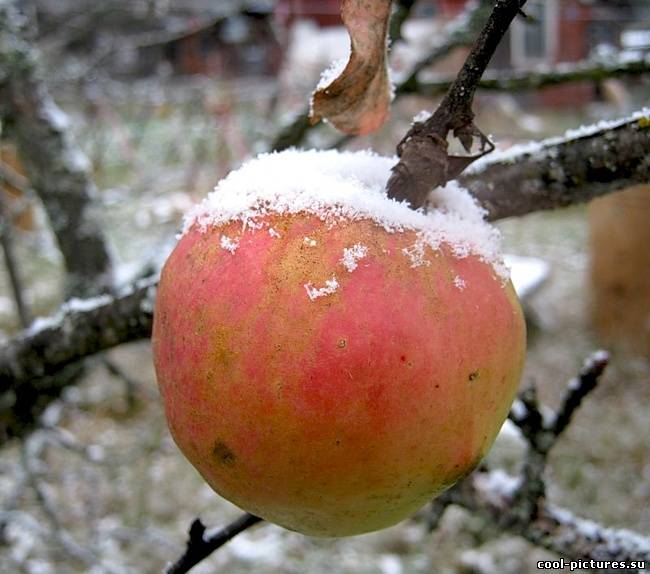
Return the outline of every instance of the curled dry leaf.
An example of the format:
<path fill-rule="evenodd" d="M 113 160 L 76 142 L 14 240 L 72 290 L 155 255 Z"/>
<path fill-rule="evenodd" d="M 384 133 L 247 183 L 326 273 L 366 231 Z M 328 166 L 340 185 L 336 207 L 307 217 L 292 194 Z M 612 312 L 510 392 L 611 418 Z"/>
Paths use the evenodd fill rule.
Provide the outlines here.
<path fill-rule="evenodd" d="M 312 96 L 310 119 L 313 124 L 324 118 L 344 133 L 361 135 L 377 130 L 383 123 L 388 115 L 392 94 L 387 65 L 386 49 L 387 43 L 386 39 L 391 8 L 391 0 L 343 0 L 341 8 L 342 18 L 351 39 L 351 52 L 349 60 L 341 74 L 325 86 L 319 86 Z"/>

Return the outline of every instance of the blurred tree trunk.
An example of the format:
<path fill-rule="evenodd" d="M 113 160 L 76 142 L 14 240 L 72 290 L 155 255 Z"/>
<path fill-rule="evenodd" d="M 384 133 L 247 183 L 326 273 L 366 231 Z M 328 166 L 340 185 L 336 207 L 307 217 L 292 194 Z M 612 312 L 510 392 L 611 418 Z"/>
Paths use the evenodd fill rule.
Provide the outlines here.
<path fill-rule="evenodd" d="M 36 52 L 24 36 L 25 23 L 12 0 L 0 0 L 0 113 L 6 132 L 14 142 L 30 183 L 43 203 L 64 260 L 67 273 L 66 296 L 90 296 L 112 288 L 112 265 L 110 253 L 102 231 L 91 211 L 92 199 L 96 190 L 90 178 L 88 163 L 82 152 L 74 145 L 69 130 L 67 117 L 57 106 L 50 95 L 43 80 Z"/>
<path fill-rule="evenodd" d="M 96 189 L 90 177 L 88 160 L 72 141 L 67 117 L 56 105 L 45 84 L 37 52 L 28 39 L 26 20 L 17 9 L 18 3 L 14 0 L 0 0 L 0 121 L 4 131 L 14 143 L 29 183 L 42 202 L 64 261 L 66 273 L 65 297 L 87 297 L 113 290 L 112 258 L 102 230 L 92 211 L 92 202 Z M 36 378 L 32 389 L 26 386 L 18 387 L 0 395 L 0 440 L 21 435 L 34 426 L 43 410 L 67 386 L 75 382 L 84 373 L 84 362 L 78 362 L 53 375 Z"/>
<path fill-rule="evenodd" d="M 589 207 L 591 264 L 592 306 L 592 320 L 599 335 L 606 344 L 650 357 L 650 256 L 650 225 L 647 218 L 650 213 L 650 185 L 637 185 L 615 194 L 597 199 Z"/>

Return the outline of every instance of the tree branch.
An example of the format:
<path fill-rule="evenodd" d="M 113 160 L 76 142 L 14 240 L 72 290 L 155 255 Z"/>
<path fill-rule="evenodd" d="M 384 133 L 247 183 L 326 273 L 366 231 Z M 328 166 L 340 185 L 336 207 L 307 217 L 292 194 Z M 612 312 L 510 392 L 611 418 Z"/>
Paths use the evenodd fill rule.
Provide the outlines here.
<path fill-rule="evenodd" d="M 478 89 L 489 91 L 506 92 L 529 90 L 536 90 L 565 83 L 585 81 L 600 82 L 606 79 L 638 76 L 650 72 L 650 56 L 636 61 L 585 61 L 572 64 L 564 64 L 560 67 L 538 69 L 523 71 L 500 71 L 486 74 L 478 83 Z M 453 83 L 453 79 L 446 79 L 429 82 L 422 82 L 416 79 L 412 83 L 405 87 L 405 93 L 427 96 L 436 96 L 445 93 Z"/>
<path fill-rule="evenodd" d="M 413 208 L 419 208 L 425 203 L 430 190 L 435 188 L 458 176 L 471 163 L 495 147 L 489 140 L 473 123 L 472 102 L 478 83 L 499 43 L 526 0 L 497 0 L 491 14 L 471 50 L 461 70 L 433 115 L 424 122 L 415 122 L 398 145 L 397 150 L 400 160 L 393 168 L 387 187 L 388 195 L 394 199 L 408 201 Z M 457 156 L 449 155 L 447 137 L 450 132 L 458 139 L 469 155 L 473 146 L 473 139 L 478 138 L 480 142 L 480 149 L 477 155 Z"/>
<path fill-rule="evenodd" d="M 477 31 L 483 23 L 486 17 L 486 8 L 480 0 L 469 2 L 466 9 L 446 26 L 442 34 L 442 39 L 434 43 L 426 55 L 417 62 L 406 77 L 395 86 L 395 98 L 412 92 L 411 88 L 417 81 L 418 74 L 424 69 L 431 66 L 445 57 L 457 48 L 471 45 Z M 270 144 L 270 150 L 279 151 L 301 144 L 309 131 L 317 126 L 310 123 L 309 118 L 309 110 L 306 109 L 295 117 L 293 121 L 282 129 Z"/>
<path fill-rule="evenodd" d="M 526 389 L 515 402 L 509 417 L 521 430 L 528 447 L 521 476 L 513 477 L 500 470 L 475 472 L 434 501 L 431 510 L 433 521 L 437 521 L 447 505 L 456 504 L 483 517 L 500 528 L 556 553 L 570 560 L 650 561 L 650 538 L 622 529 L 607 528 L 595 522 L 576 517 L 569 511 L 552 506 L 545 499 L 546 487 L 543 476 L 547 455 L 569 423 L 573 414 L 583 398 L 594 390 L 609 360 L 608 354 L 600 350 L 586 360 L 578 376 L 570 382 L 564 399 L 556 414 L 544 417 L 539 407 L 534 390 Z M 590 569 L 596 566 L 584 565 L 578 567 Z"/>
<path fill-rule="evenodd" d="M 115 297 L 107 295 L 85 300 L 72 299 L 64 306 L 57 317 L 38 321 L 29 329 L 0 348 L 0 445 L 13 436 L 20 436 L 31 426 L 44 405 L 58 397 L 64 386 L 73 382 L 66 378 L 56 376 L 64 368 L 74 366 L 76 361 L 126 342 L 147 338 L 151 335 L 152 316 L 156 279 L 138 282 L 136 286 Z"/>
<path fill-rule="evenodd" d="M 641 183 L 650 182 L 650 111 L 645 110 L 622 120 L 607 122 L 568 132 L 564 137 L 514 147 L 500 153 L 494 153 L 476 163 L 459 177 L 459 182 L 468 189 L 487 211 L 487 219 L 494 220 L 590 201 L 598 196 Z"/>
<path fill-rule="evenodd" d="M 24 23 L 12 0 L 0 0 L 0 117 L 4 118 L 7 131 L 15 141 L 30 182 L 43 203 L 65 262 L 67 273 L 67 295 L 90 296 L 112 288 L 112 263 L 110 253 L 100 226 L 91 213 L 92 198 L 97 192 L 90 178 L 86 158 L 74 144 L 70 135 L 67 118 L 54 102 L 41 77 L 37 54 L 23 36 Z"/>
<path fill-rule="evenodd" d="M 246 513 L 234 521 L 212 535 L 206 535 L 206 528 L 198 517 L 194 520 L 189 530 L 189 536 L 184 554 L 173 564 L 165 570 L 165 574 L 185 574 L 216 550 L 242 532 L 259 523 L 262 519 L 251 514 Z"/>

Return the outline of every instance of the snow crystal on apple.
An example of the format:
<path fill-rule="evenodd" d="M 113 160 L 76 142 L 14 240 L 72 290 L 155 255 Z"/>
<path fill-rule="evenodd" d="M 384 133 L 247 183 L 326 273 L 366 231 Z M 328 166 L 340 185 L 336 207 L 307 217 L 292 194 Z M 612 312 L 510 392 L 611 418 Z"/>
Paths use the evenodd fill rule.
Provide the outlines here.
<path fill-rule="evenodd" d="M 465 289 L 466 285 L 466 281 L 459 276 L 457 274 L 454 278 L 454 284 L 457 289 L 461 290 L 461 291 Z"/>
<path fill-rule="evenodd" d="M 411 262 L 411 267 L 416 268 L 424 265 L 429 266 L 431 262 L 425 258 L 425 242 L 421 239 L 420 239 L 411 246 L 402 249 L 403 254 L 409 258 Z"/>
<path fill-rule="evenodd" d="M 222 235 L 220 241 L 220 245 L 224 250 L 228 251 L 232 254 L 234 254 L 239 244 L 239 242 L 225 235 Z"/>
<path fill-rule="evenodd" d="M 317 241 L 309 237 L 305 236 L 303 240 L 303 243 L 308 246 L 313 247 L 317 245 Z"/>
<path fill-rule="evenodd" d="M 237 220 L 254 224 L 269 215 L 288 215 L 302 212 L 314 215 L 333 226 L 340 222 L 370 219 L 390 233 L 416 231 L 422 244 L 422 261 L 426 260 L 425 247 L 437 250 L 444 243 L 458 259 L 472 254 L 492 265 L 496 273 L 505 280 L 510 275 L 502 260 L 499 232 L 484 220 L 484 211 L 469 194 L 454 181 L 431 192 L 429 213 L 412 209 L 407 202 L 400 202 L 387 197 L 386 184 L 397 158 L 380 156 L 368 151 L 350 152 L 289 149 L 278 153 L 262 154 L 229 174 L 201 204 L 193 208 L 185 218 L 184 234 L 192 227 L 203 232 L 212 226 L 221 226 Z"/>
<path fill-rule="evenodd" d="M 354 271 L 358 266 L 359 261 L 367 256 L 368 252 L 368 248 L 364 245 L 360 244 L 356 244 L 349 248 L 344 248 L 343 252 L 343 256 L 340 261 L 344 265 L 348 272 Z"/>
<path fill-rule="evenodd" d="M 339 284 L 335 276 L 332 276 L 332 278 L 325 281 L 325 286 L 318 288 L 316 287 L 310 282 L 304 285 L 304 287 L 309 297 L 312 301 L 320 297 L 326 296 L 331 294 L 337 291 Z"/>
<path fill-rule="evenodd" d="M 269 235 L 272 237 L 276 238 L 280 238 L 282 236 L 272 227 L 271 226 L 268 230 Z"/>

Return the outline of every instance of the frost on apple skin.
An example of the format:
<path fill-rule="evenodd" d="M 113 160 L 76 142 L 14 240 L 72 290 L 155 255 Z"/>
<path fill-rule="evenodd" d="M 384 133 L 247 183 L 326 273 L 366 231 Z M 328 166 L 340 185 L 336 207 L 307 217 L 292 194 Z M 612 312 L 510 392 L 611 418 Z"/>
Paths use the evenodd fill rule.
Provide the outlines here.
<path fill-rule="evenodd" d="M 325 281 L 325 286 L 320 288 L 315 287 L 311 282 L 304 285 L 306 291 L 308 296 L 312 301 L 320 297 L 326 296 L 332 294 L 338 290 L 339 284 L 336 276 L 332 276 L 332 278 Z"/>
<path fill-rule="evenodd" d="M 358 266 L 358 262 L 368 255 L 368 248 L 364 245 L 360 244 L 356 244 L 349 248 L 344 248 L 343 252 L 343 256 L 340 261 L 351 274 Z"/>
<path fill-rule="evenodd" d="M 239 244 L 239 240 L 234 240 L 226 235 L 222 235 L 220 241 L 220 245 L 224 250 L 228 251 L 232 254 L 234 254 Z"/>
<path fill-rule="evenodd" d="M 340 222 L 370 219 L 389 233 L 399 233 L 409 230 L 417 232 L 419 242 L 406 254 L 414 266 L 426 265 L 426 245 L 437 252 L 444 244 L 457 259 L 472 255 L 491 265 L 497 275 L 504 281 L 510 277 L 501 254 L 499 232 L 484 220 L 485 212 L 466 191 L 453 181 L 431 192 L 430 201 L 435 208 L 426 213 L 414 210 L 405 202 L 399 202 L 388 197 L 384 189 L 397 158 L 379 156 L 368 151 L 348 152 L 289 149 L 278 153 L 262 154 L 228 175 L 202 203 L 192 209 L 186 217 L 183 234 L 193 228 L 203 233 L 212 226 L 219 227 L 233 221 L 241 221 L 244 232 L 247 228 L 258 229 L 266 224 L 265 216 L 304 213 L 314 215 L 333 228 Z M 233 253 L 237 244 L 222 240 L 222 247 Z M 306 238 L 306 245 L 315 246 L 310 238 Z"/>

